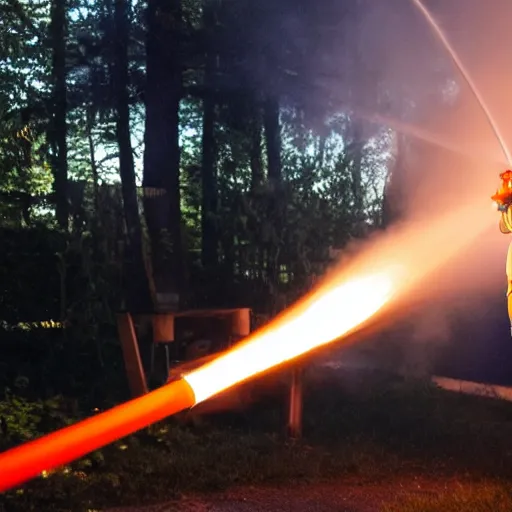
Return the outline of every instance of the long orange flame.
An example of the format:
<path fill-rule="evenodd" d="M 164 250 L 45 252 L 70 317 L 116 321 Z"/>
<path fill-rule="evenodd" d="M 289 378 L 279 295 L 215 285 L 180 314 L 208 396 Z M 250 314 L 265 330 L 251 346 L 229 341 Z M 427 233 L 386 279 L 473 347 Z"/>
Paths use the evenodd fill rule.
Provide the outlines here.
<path fill-rule="evenodd" d="M 353 279 L 324 291 L 318 296 L 313 296 L 297 309 L 261 331 L 248 338 L 244 344 L 192 372 L 184 377 L 194 391 L 197 404 L 251 377 L 346 335 L 371 317 L 387 303 L 395 289 L 391 273 L 378 273 L 373 275 Z"/>

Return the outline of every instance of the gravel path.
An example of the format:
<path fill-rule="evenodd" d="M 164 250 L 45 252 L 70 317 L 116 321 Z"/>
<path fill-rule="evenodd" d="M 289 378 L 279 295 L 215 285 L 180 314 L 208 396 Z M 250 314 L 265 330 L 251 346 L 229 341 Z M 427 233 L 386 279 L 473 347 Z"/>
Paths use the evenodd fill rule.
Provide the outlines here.
<path fill-rule="evenodd" d="M 303 484 L 277 488 L 253 487 L 240 488 L 221 493 L 202 496 L 185 497 L 181 500 L 153 506 L 112 509 L 108 512 L 380 512 L 384 505 L 408 496 L 448 492 L 457 485 L 457 481 L 429 478 L 411 477 L 384 483 L 362 483 L 342 481 L 338 483 L 320 484 Z"/>

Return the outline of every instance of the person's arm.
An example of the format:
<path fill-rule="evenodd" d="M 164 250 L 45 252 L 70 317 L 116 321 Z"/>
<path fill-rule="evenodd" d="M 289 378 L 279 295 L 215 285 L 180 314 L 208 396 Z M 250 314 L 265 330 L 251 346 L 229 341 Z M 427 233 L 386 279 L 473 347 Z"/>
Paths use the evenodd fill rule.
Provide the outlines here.
<path fill-rule="evenodd" d="M 504 234 L 510 234 L 511 232 L 507 226 L 507 224 L 504 218 L 504 216 L 507 214 L 503 212 L 500 218 L 499 225 L 500 232 Z"/>
<path fill-rule="evenodd" d="M 508 234 L 512 233 L 512 206 L 508 205 L 502 205 L 499 209 L 501 215 L 499 225 L 500 232 L 504 234 Z"/>
<path fill-rule="evenodd" d="M 512 335 L 512 243 L 511 243 L 508 250 L 506 264 L 507 288 L 507 293 L 508 313 L 510 321 L 511 327 L 511 337 Z"/>

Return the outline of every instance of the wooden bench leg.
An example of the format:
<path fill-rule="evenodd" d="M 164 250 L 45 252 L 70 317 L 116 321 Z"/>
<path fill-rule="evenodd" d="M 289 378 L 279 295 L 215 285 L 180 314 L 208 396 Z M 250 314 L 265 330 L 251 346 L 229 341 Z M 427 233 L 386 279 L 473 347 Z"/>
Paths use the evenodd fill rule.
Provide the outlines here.
<path fill-rule="evenodd" d="M 239 308 L 238 310 L 230 315 L 230 344 L 238 341 L 248 336 L 251 332 L 250 325 L 250 308 Z"/>
<path fill-rule="evenodd" d="M 151 343 L 150 352 L 150 376 L 153 376 L 154 373 L 155 357 L 156 344 L 155 343 Z"/>
<path fill-rule="evenodd" d="M 288 435 L 294 439 L 299 439 L 302 434 L 302 422 L 303 400 L 303 370 L 301 367 L 297 367 L 292 370 L 292 375 L 290 388 L 289 403 L 288 428 Z"/>
<path fill-rule="evenodd" d="M 135 330 L 132 318 L 129 313 L 119 313 L 117 317 L 118 332 L 121 343 L 125 366 L 131 393 L 134 398 L 148 393 L 148 387 L 141 359 Z"/>

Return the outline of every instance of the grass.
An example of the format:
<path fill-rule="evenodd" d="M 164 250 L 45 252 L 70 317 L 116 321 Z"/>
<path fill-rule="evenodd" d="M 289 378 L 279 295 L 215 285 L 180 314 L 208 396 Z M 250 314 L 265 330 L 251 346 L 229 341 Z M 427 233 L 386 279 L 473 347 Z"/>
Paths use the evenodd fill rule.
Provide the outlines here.
<path fill-rule="evenodd" d="M 490 484 L 483 484 L 470 487 L 459 488 L 455 493 L 409 498 L 398 504 L 385 506 L 382 512 L 493 512 L 510 512 L 512 509 L 512 486 Z"/>
<path fill-rule="evenodd" d="M 511 501 L 505 482 L 512 479 L 512 452 L 509 447 L 512 434 L 512 404 L 444 392 L 422 384 L 364 375 L 335 380 L 322 371 L 322 379 L 316 378 L 306 388 L 304 419 L 304 439 L 298 443 L 288 442 L 282 434 L 285 416 L 285 403 L 281 398 L 255 406 L 241 413 L 221 414 L 206 418 L 193 426 L 186 426 L 172 418 L 112 445 L 48 476 L 31 481 L 21 489 L 7 493 L 0 502 L 1 511 L 84 511 L 116 506 L 166 501 L 185 493 L 213 491 L 236 485 L 278 484 L 293 481 L 317 481 L 347 476 L 363 481 L 383 481 L 392 476 L 414 474 L 459 476 L 466 481 L 489 482 L 483 493 L 463 489 L 455 496 L 421 497 L 387 511 L 396 511 L 465 510 L 501 512 L 502 508 L 486 508 L 498 496 Z M 481 508 L 469 507 L 464 500 L 471 500 Z"/>

